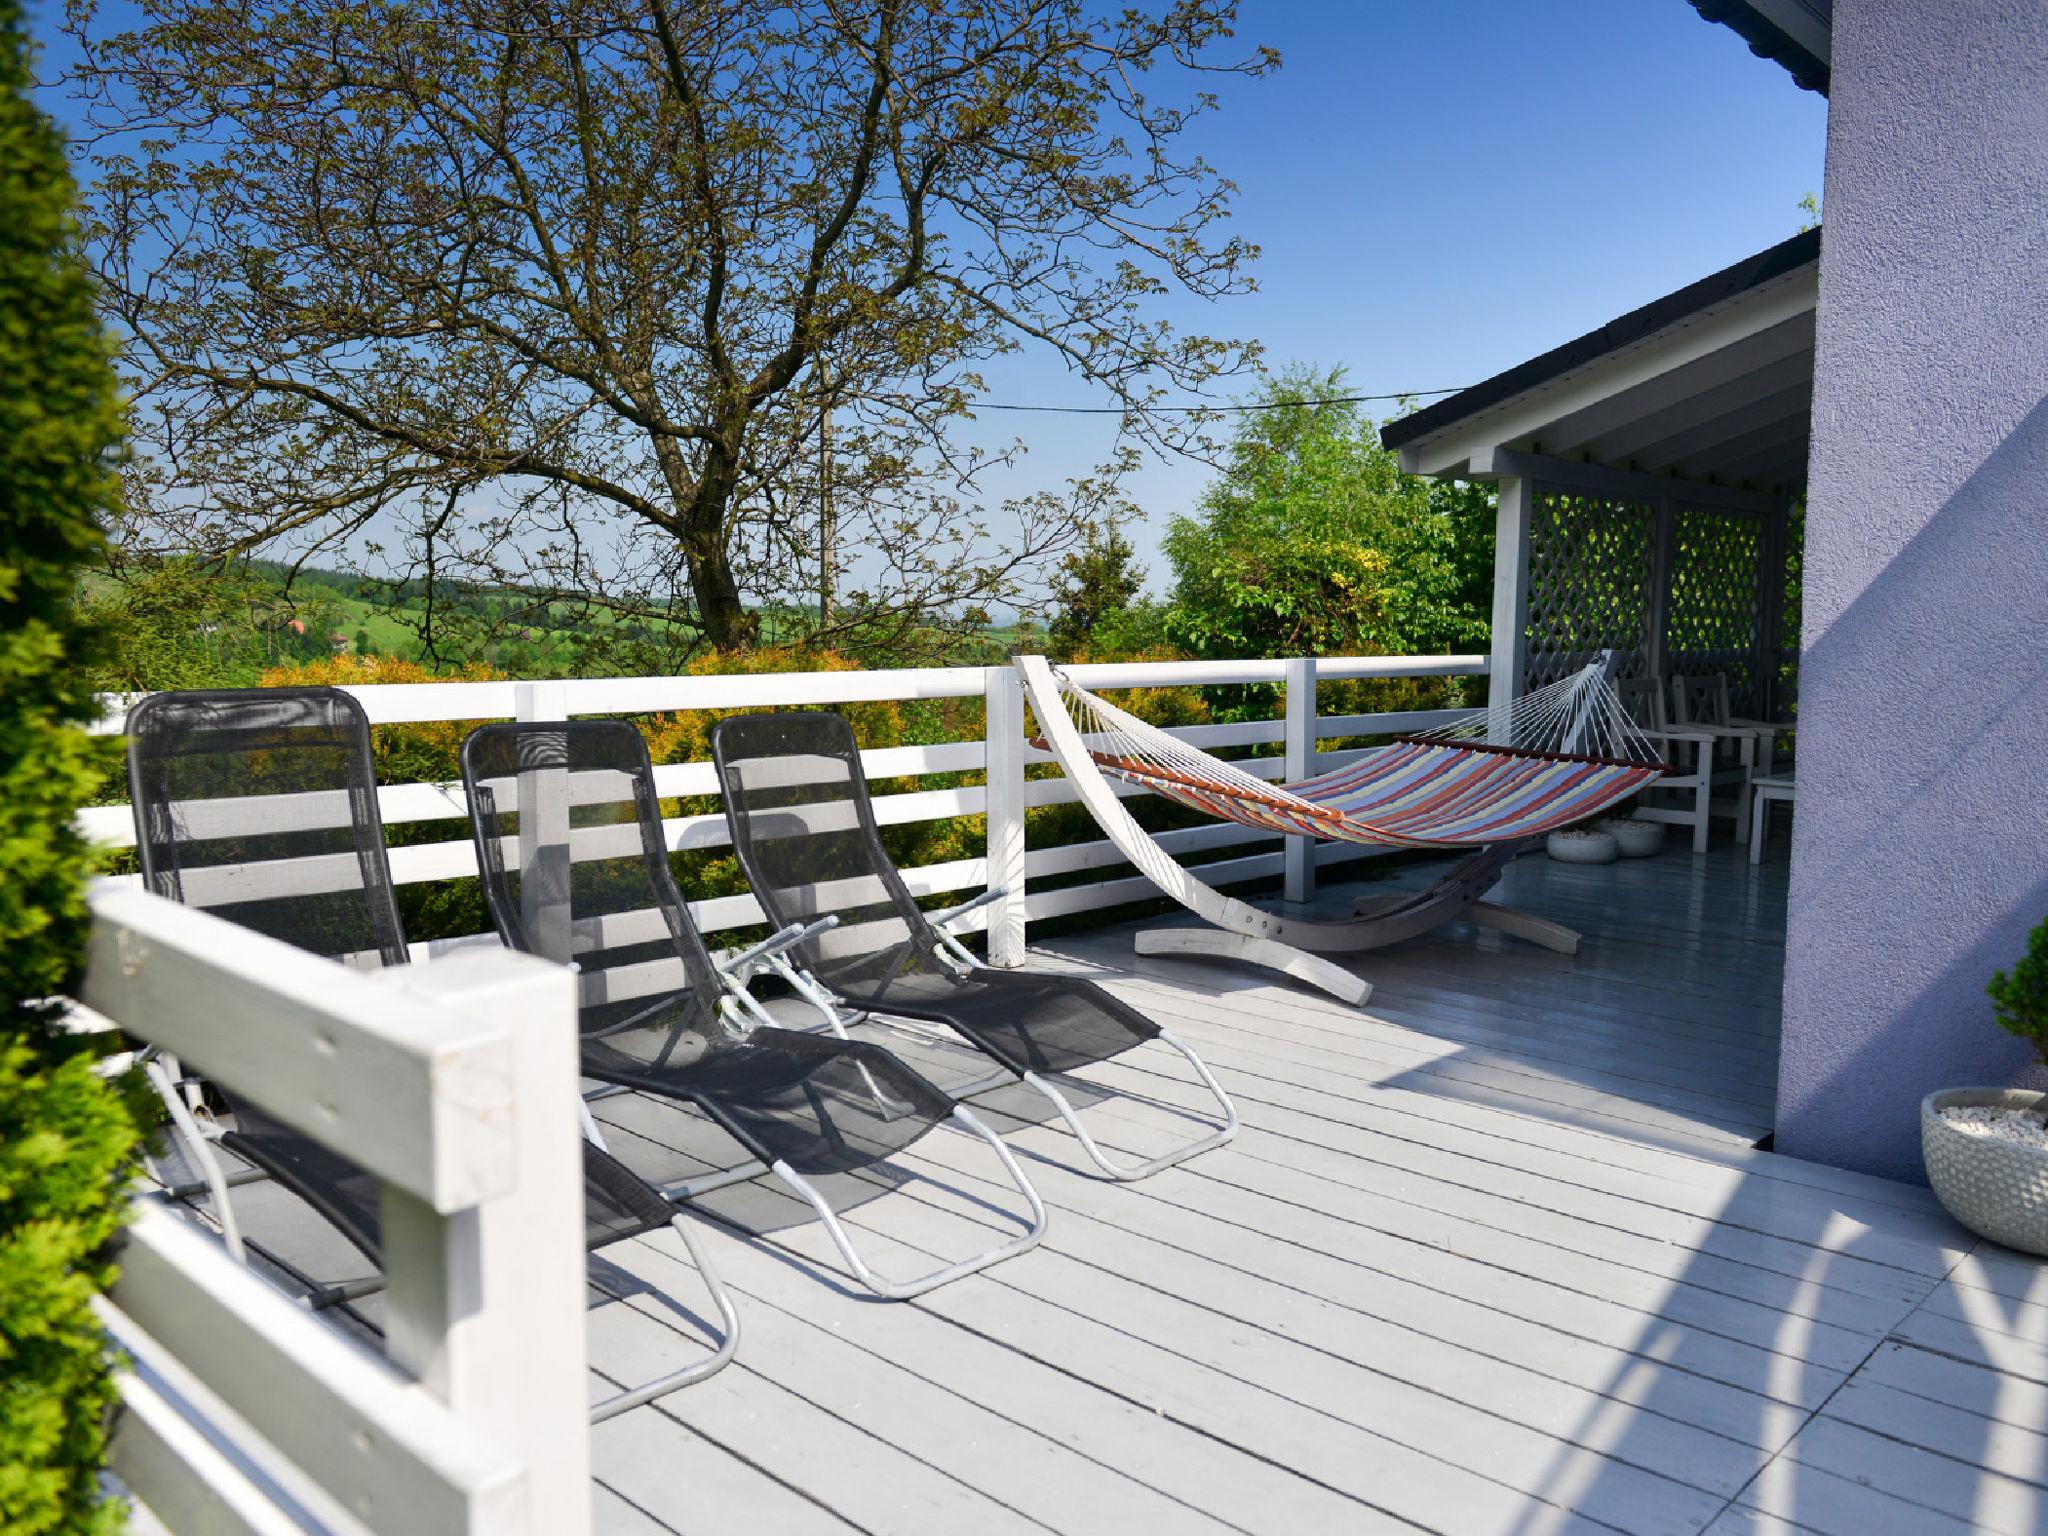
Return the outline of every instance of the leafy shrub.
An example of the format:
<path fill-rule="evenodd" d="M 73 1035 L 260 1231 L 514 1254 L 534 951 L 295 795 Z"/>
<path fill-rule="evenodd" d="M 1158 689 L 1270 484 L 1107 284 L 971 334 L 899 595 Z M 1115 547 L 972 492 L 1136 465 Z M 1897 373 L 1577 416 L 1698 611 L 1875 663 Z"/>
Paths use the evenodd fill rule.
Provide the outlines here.
<path fill-rule="evenodd" d="M 2026 952 L 2010 971 L 1996 971 L 1986 989 L 1994 1005 L 1994 1015 L 2001 1026 L 2009 1032 L 2032 1042 L 2044 1061 L 2048 1063 L 2048 918 L 2044 918 L 2030 933 Z"/>
<path fill-rule="evenodd" d="M 73 605 L 81 566 L 97 552 L 117 498 L 116 455 L 123 427 L 116 382 L 77 245 L 72 185 L 58 131 L 29 101 L 29 47 L 18 0 L 0 0 L 0 347 L 0 846 L 6 861 L 0 884 L 0 1338 L 0 1528 L 15 1536 L 79 1536 L 119 1529 L 123 1511 L 102 1497 L 97 1476 L 111 1391 L 103 1339 L 88 1306 L 94 1291 L 112 1279 L 108 1247 L 125 1207 L 124 1183 L 136 1132 L 130 1104 L 93 1070 L 98 1043 L 57 1029 L 57 996 L 73 987 L 89 924 L 81 885 L 91 860 L 71 821 L 97 779 L 87 738 L 75 723 L 95 712 L 89 681 L 94 636 Z"/>

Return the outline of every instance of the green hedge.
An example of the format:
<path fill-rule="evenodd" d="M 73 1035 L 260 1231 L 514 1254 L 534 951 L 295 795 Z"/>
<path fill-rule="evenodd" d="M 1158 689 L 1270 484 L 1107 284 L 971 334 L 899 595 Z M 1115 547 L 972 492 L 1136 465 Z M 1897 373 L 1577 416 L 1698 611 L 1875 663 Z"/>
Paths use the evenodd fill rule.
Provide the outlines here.
<path fill-rule="evenodd" d="M 122 1209 L 122 1187 L 136 1133 L 130 1104 L 91 1071 L 97 1047 L 52 1029 L 53 997 L 72 985 L 87 929 L 81 886 L 89 855 L 71 829 L 72 811 L 95 787 L 87 739 L 75 724 L 92 706 L 82 675 L 91 642 L 74 615 L 73 594 L 119 488 L 115 465 L 123 426 L 117 386 L 78 246 L 73 185 L 57 128 L 29 101 L 29 46 L 18 0 L 0 0 L 0 332 L 0 1006 L 0 1414 L 0 1529 L 14 1536 L 116 1531 L 123 1510 L 101 1497 L 98 1474 L 109 1394 L 105 1353 L 88 1301 L 110 1275 L 107 1251 Z"/>

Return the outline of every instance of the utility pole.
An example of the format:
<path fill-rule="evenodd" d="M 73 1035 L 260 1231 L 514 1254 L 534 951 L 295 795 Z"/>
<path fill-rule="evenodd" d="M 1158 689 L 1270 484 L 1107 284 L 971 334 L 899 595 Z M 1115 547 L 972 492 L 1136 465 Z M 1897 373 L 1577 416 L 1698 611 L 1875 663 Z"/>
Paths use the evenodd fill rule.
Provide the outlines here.
<path fill-rule="evenodd" d="M 821 628 L 831 624 L 834 593 L 834 565 L 836 534 L 836 521 L 832 497 L 832 420 L 833 400 L 829 374 L 821 356 L 818 364 L 823 400 L 821 411 L 819 462 L 819 514 L 820 518 L 819 621 Z"/>

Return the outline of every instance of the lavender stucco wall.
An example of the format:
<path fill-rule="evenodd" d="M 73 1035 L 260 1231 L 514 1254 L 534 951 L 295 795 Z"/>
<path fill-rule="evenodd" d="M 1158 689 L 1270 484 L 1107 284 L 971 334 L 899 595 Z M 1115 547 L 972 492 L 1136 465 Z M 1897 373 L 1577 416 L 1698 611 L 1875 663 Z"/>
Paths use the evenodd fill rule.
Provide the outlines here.
<path fill-rule="evenodd" d="M 2048 910 L 2048 0 L 1836 0 L 1810 489 L 1796 812 L 1777 1145 L 1785 1152 L 1895 1176 L 1920 1177 L 1916 1101 L 1938 1086 L 2016 1081 L 2030 1052 L 1994 1026 L 1982 986 Z"/>

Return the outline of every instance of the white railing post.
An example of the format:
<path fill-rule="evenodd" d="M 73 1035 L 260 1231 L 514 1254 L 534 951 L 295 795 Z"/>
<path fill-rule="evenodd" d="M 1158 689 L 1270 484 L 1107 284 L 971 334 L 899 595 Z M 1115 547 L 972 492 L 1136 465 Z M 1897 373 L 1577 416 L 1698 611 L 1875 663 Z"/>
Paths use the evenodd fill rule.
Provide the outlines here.
<path fill-rule="evenodd" d="M 509 1194 L 447 1216 L 389 1184 L 383 1188 L 387 1353 L 467 1422 L 513 1453 L 525 1469 L 528 1528 L 535 1536 L 589 1536 L 591 1512 L 586 1370 L 583 1181 L 577 1102 L 576 988 L 573 973 L 521 953 L 479 950 L 384 974 L 394 988 L 456 1014 L 507 1027 L 510 1041 L 513 1181 Z"/>
<path fill-rule="evenodd" d="M 565 969 L 500 949 L 366 974 L 108 879 L 90 892 L 94 918 L 78 1013 L 172 1051 L 246 1105 L 258 1105 L 375 1179 L 380 1190 L 386 1360 L 306 1311 L 156 1197 L 140 1197 L 119 1283 L 97 1310 L 134 1363 L 118 1380 L 131 1410 L 112 1442 L 113 1466 L 140 1498 L 181 1529 L 300 1530 L 293 1507 L 346 1511 L 346 1526 L 403 1536 L 590 1535 L 581 1154 L 574 979 Z"/>
<path fill-rule="evenodd" d="M 1497 483 L 1496 555 L 1491 630 L 1491 663 L 1489 673 L 1489 739 L 1507 745 L 1511 736 L 1511 708 L 1523 688 L 1526 675 L 1530 537 L 1533 484 L 1525 476 L 1502 476 Z"/>
<path fill-rule="evenodd" d="M 987 930 L 987 957 L 993 967 L 1015 967 L 1024 963 L 1026 942 L 1025 889 L 1026 874 L 1024 694 L 1014 667 L 1006 665 L 985 668 L 986 822 L 987 889 L 1006 893 L 990 905 Z"/>
<path fill-rule="evenodd" d="M 1316 664 L 1314 657 L 1288 658 L 1285 672 L 1284 775 L 1287 782 L 1297 782 L 1314 774 L 1318 743 Z M 1288 902 L 1305 903 L 1314 898 L 1316 838 L 1294 833 L 1285 838 L 1283 893 Z"/>
<path fill-rule="evenodd" d="M 569 800 L 566 771 L 559 769 L 529 769 L 518 775 L 521 922 L 533 953 L 560 964 L 568 964 L 573 957 L 569 895 L 570 867 Z M 568 719 L 566 687 L 558 681 L 518 682 L 514 688 L 515 719 L 520 722 L 562 721 Z"/>

